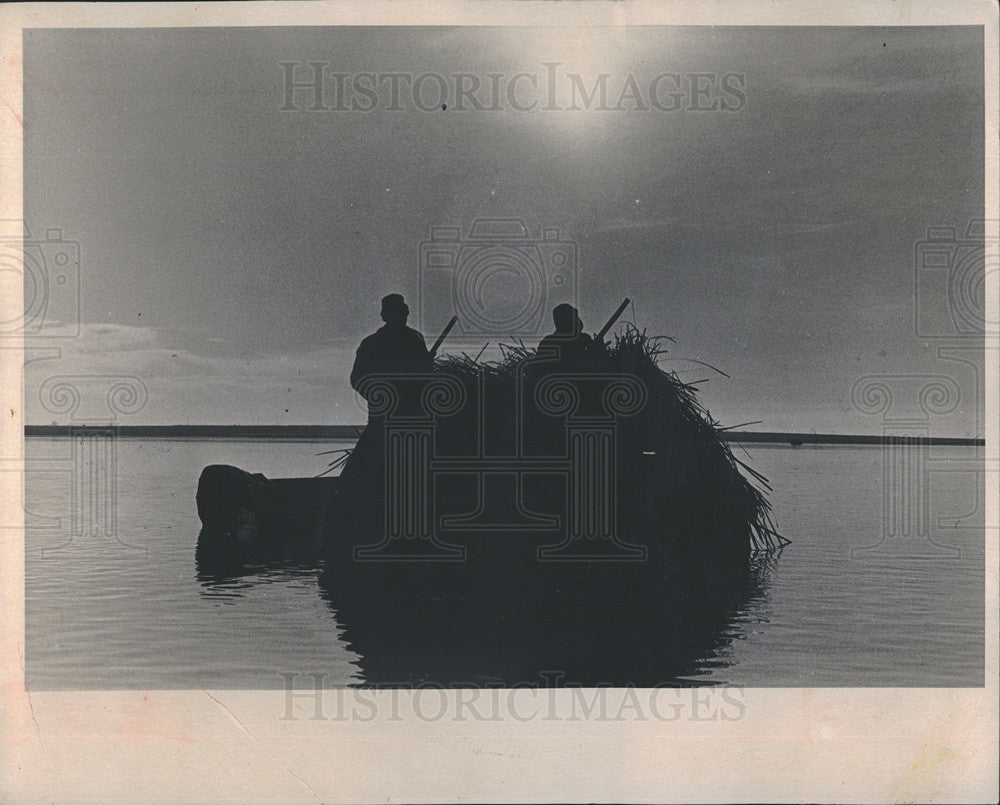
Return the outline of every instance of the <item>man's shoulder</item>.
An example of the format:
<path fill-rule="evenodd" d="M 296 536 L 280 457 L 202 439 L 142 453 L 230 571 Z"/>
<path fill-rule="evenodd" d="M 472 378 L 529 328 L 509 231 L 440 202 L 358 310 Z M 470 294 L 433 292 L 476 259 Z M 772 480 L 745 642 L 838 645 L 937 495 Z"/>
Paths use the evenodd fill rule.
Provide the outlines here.
<path fill-rule="evenodd" d="M 422 333 L 413 328 L 406 326 L 404 329 L 407 337 L 412 340 L 423 344 L 425 343 L 425 339 Z"/>

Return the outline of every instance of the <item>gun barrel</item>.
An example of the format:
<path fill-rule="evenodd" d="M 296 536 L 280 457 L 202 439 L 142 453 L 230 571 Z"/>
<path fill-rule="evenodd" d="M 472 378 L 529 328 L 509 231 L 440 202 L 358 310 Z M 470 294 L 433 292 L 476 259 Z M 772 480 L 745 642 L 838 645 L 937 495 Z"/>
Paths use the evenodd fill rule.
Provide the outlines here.
<path fill-rule="evenodd" d="M 597 335 L 597 340 L 601 341 L 614 325 L 623 313 L 632 300 L 626 297 Z"/>
<path fill-rule="evenodd" d="M 433 358 L 442 344 L 458 320 L 458 316 L 453 316 L 448 323 L 434 344 L 430 351 L 430 354 Z"/>

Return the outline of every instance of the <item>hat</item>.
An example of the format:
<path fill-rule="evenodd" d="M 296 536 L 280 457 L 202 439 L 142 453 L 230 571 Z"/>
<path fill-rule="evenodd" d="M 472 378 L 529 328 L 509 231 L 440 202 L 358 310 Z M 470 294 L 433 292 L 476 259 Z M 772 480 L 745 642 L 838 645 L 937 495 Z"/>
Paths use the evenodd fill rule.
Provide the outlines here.
<path fill-rule="evenodd" d="M 568 303 L 563 303 L 553 308 L 553 319 L 558 331 L 574 331 L 579 332 L 582 327 L 577 309 Z"/>
<path fill-rule="evenodd" d="M 410 311 L 401 294 L 393 293 L 382 298 L 381 303 L 381 309 L 383 313 L 390 312 L 406 312 Z"/>

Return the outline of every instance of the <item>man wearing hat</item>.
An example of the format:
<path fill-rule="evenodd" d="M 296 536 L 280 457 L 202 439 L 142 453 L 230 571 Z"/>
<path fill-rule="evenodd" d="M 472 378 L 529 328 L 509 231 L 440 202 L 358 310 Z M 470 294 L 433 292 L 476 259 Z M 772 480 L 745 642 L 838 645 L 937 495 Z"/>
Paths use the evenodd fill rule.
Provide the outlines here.
<path fill-rule="evenodd" d="M 433 370 L 433 359 L 420 332 L 406 326 L 409 310 L 401 294 L 389 294 L 381 300 L 381 316 L 385 325 L 363 340 L 358 348 L 350 378 L 351 386 L 368 399 L 365 379 L 370 378 L 383 380 L 427 373 Z M 340 475 L 342 493 L 356 501 L 349 509 L 350 529 L 377 529 L 381 523 L 384 511 L 385 422 L 383 416 L 373 416 L 370 412 L 368 423 L 346 462 Z M 412 410 L 417 386 L 402 381 L 396 390 L 404 409 Z"/>
<path fill-rule="evenodd" d="M 550 357 L 563 362 L 575 363 L 598 360 L 604 356 L 604 351 L 594 339 L 583 331 L 583 325 L 576 308 L 566 303 L 554 307 L 553 314 L 555 331 L 541 339 L 538 351 L 539 357 Z"/>
<path fill-rule="evenodd" d="M 422 334 L 406 325 L 409 309 L 401 294 L 389 294 L 381 300 L 381 317 L 385 324 L 373 334 L 365 338 L 358 348 L 350 379 L 353 388 L 359 391 L 364 377 L 431 372 L 433 365 L 433 360 L 427 348 Z"/>

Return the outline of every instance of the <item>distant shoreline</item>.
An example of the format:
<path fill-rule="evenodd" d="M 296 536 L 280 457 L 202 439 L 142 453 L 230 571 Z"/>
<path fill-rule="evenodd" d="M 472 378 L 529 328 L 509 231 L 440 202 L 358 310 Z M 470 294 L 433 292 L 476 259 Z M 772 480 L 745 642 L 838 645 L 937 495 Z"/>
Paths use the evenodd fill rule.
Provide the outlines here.
<path fill-rule="evenodd" d="M 79 434 L 95 434 L 112 430 L 118 438 L 170 439 L 274 440 L 278 441 L 299 440 L 323 440 L 340 441 L 357 439 L 364 429 L 363 425 L 127 425 L 115 426 L 110 424 L 105 426 L 91 425 L 25 425 L 25 437 L 67 437 Z M 731 430 L 719 434 L 727 441 L 737 443 L 783 444 L 794 446 L 807 445 L 879 445 L 888 444 L 943 446 L 985 446 L 985 438 L 900 436 L 872 434 L 833 434 L 745 431 Z"/>

